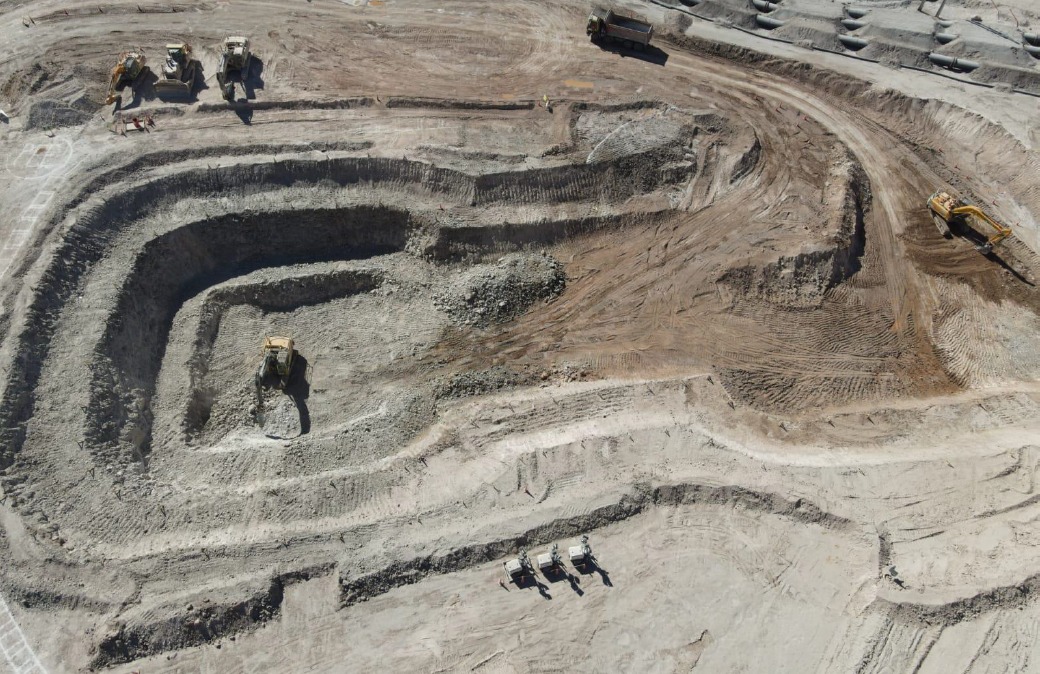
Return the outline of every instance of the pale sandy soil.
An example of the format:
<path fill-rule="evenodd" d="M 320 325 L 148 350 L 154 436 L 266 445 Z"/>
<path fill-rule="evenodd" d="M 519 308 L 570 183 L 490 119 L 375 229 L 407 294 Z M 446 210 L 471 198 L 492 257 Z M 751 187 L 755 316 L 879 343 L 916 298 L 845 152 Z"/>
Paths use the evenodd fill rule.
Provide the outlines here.
<path fill-rule="evenodd" d="M 791 0 L 775 11 L 786 27 L 760 32 L 746 3 L 706 0 L 685 12 L 639 1 L 622 4 L 656 23 L 655 49 L 646 54 L 598 48 L 584 38 L 585 3 L 450 1 L 94 3 L 0 2 L 0 106 L 12 116 L 0 125 L 0 373 L 0 591 L 12 616 L 0 612 L 0 666 L 21 672 L 432 671 L 1034 671 L 1036 655 L 1040 340 L 1038 134 L 1031 61 L 967 19 L 1020 37 L 1031 3 L 948 3 L 964 55 L 997 65 L 951 78 L 901 67 L 932 48 L 934 19 L 894 2 L 868 2 L 873 62 L 808 48 L 840 30 L 838 4 Z M 113 133 L 113 108 L 102 106 L 107 73 L 120 49 L 142 47 L 156 69 L 162 43 L 188 39 L 201 59 L 206 86 L 186 105 L 125 93 L 121 115 L 155 117 L 149 132 Z M 969 197 L 1016 231 L 988 257 L 976 252 L 972 232 L 942 239 L 923 204 L 940 187 Z M 599 568 L 507 584 L 503 561 L 573 544 L 588 533 Z M 300 360 L 286 392 L 266 391 L 261 428 L 252 378 L 264 334 L 293 335 Z M 243 101 L 226 107 L 214 82 L 218 43 L 225 34 L 250 35 L 257 60 Z M 883 51 L 899 27 L 905 49 Z"/>

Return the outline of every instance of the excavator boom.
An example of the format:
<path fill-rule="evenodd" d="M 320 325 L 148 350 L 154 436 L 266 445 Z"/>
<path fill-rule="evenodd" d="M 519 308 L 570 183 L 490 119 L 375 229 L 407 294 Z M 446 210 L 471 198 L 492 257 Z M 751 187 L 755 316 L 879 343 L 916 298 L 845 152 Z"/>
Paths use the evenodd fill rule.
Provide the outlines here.
<path fill-rule="evenodd" d="M 111 75 L 110 83 L 107 94 L 105 104 L 108 105 L 114 103 L 118 96 L 117 89 L 124 73 L 124 66 L 121 64 L 113 68 Z"/>
<path fill-rule="evenodd" d="M 952 212 L 954 216 L 964 217 L 965 216 L 971 216 L 988 224 L 997 233 L 988 238 L 988 244 L 992 247 L 1012 234 L 1012 229 L 997 222 L 980 209 L 971 205 L 956 207 Z"/>

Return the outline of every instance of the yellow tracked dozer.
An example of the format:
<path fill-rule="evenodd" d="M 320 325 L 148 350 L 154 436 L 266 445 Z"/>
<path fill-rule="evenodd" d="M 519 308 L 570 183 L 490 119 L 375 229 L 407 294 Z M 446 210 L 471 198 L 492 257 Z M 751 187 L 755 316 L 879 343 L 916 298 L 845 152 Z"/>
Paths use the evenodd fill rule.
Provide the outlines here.
<path fill-rule="evenodd" d="M 276 376 L 279 388 L 286 388 L 291 375 L 295 352 L 293 339 L 289 337 L 269 337 L 265 338 L 262 349 L 262 359 L 255 376 L 257 388 L 261 389 L 269 376 Z"/>
<path fill-rule="evenodd" d="M 185 100 L 190 98 L 193 92 L 198 62 L 194 59 L 191 46 L 185 43 L 172 43 L 166 45 L 167 56 L 162 66 L 162 76 L 155 84 L 156 95 L 163 100 Z"/>

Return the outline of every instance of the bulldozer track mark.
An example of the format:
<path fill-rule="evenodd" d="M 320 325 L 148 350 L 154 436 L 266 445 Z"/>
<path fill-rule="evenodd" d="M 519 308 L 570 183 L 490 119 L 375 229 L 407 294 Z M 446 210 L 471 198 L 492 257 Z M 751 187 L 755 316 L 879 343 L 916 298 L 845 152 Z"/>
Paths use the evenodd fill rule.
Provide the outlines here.
<path fill-rule="evenodd" d="M 1000 452 L 1033 431 L 1037 393 L 1021 387 L 1036 379 L 1037 259 L 1024 226 L 999 260 L 978 256 L 964 239 L 942 240 L 920 203 L 937 186 L 955 186 L 1014 220 L 1040 205 L 1032 156 L 1022 161 L 984 119 L 967 117 L 940 100 L 910 101 L 887 89 L 733 49 L 727 61 L 675 33 L 681 12 L 667 11 L 666 66 L 597 48 L 580 35 L 586 6 L 545 2 L 313 3 L 297 6 L 284 26 L 285 2 L 253 2 L 241 28 L 255 36 L 266 82 L 251 105 L 200 104 L 159 118 L 162 132 L 101 148 L 81 167 L 62 167 L 28 215 L 56 214 L 40 226 L 41 262 L 13 267 L 2 327 L 19 366 L 3 369 L 0 459 L 5 500 L 37 545 L 9 545 L 32 561 L 5 566 L 4 581 L 47 563 L 62 594 L 85 574 L 120 602 L 130 636 L 186 625 L 178 583 L 246 596 L 225 578 L 340 559 L 339 590 L 346 604 L 416 581 L 452 618 L 460 595 L 431 577 L 493 562 L 524 547 L 643 516 L 665 518 L 676 542 L 688 528 L 711 550 L 666 548 L 686 560 L 702 552 L 723 559 L 782 609 L 785 596 L 828 607 L 828 587 L 813 589 L 797 577 L 816 573 L 816 549 L 756 526 L 780 518 L 796 531 L 859 533 L 930 483 L 898 517 L 900 538 L 883 553 L 908 574 L 919 571 L 902 561 L 1004 507 L 1024 508 L 1027 466 L 1009 474 Z M 875 578 L 874 550 L 856 598 L 840 598 L 848 660 L 821 660 L 821 668 L 882 671 L 925 663 L 952 614 L 868 602 L 898 592 Z M 91 99 L 79 78 L 104 78 L 108 46 L 130 32 L 148 42 L 160 34 L 132 16 L 161 8 L 116 2 L 44 20 L 70 28 L 64 48 L 79 70 L 53 67 L 59 47 L 43 49 L 44 78 L 20 67 L 29 42 L 16 41 L 4 69 L 30 95 Z M 278 441 L 257 436 L 246 412 L 256 332 L 292 328 L 309 368 L 291 408 L 310 416 L 311 433 Z M 545 255 L 561 262 L 566 287 L 489 322 L 458 277 Z M 438 635 L 434 625 L 414 643 L 434 667 L 508 667 L 516 662 Z M 171 24 L 209 43 L 234 6 L 209 2 Z M 980 148 L 962 172 L 925 149 L 952 135 L 977 138 Z M 1012 586 L 997 599 L 953 606 L 990 615 L 1025 605 Z M 181 667 L 256 668 L 208 651 L 180 656 Z M 979 585 L 1003 571 L 998 554 L 977 569 Z M 328 643 L 306 664 L 343 662 Z M 469 311 L 450 316 L 436 304 L 450 294 Z M 979 653 L 998 652 L 997 628 L 979 639 Z M 108 657 L 121 657 L 119 639 L 97 633 Z M 526 607 L 518 624 L 537 630 L 540 613 Z M 345 290 L 369 265 L 381 278 Z M 648 601 L 673 601 L 666 584 L 656 585 Z M 970 490 L 976 513 L 950 505 Z M 537 669 L 560 664 L 531 650 Z M 970 476 L 969 457 L 993 480 Z M 331 618 L 317 639 L 336 641 Z M 711 510 L 706 523 L 679 508 Z M 621 580 L 644 576 L 619 562 Z M 960 435 L 983 433 L 975 448 Z"/>

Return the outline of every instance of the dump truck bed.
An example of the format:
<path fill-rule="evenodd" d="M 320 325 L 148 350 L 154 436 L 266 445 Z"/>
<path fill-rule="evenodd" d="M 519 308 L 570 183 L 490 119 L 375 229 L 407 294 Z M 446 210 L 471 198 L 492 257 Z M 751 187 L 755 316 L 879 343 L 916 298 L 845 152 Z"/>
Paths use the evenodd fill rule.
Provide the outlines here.
<path fill-rule="evenodd" d="M 634 18 L 622 16 L 612 11 L 601 13 L 593 12 L 602 19 L 604 28 L 603 32 L 605 36 L 616 40 L 627 41 L 642 45 L 648 45 L 652 37 L 653 29 L 651 24 Z"/>
<path fill-rule="evenodd" d="M 621 16 L 614 14 L 612 19 L 608 21 L 608 25 L 619 28 L 649 34 L 652 30 L 652 25 L 635 19 Z"/>

